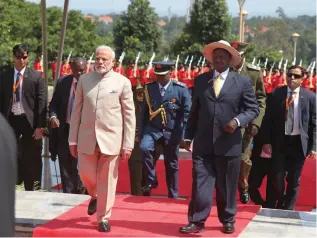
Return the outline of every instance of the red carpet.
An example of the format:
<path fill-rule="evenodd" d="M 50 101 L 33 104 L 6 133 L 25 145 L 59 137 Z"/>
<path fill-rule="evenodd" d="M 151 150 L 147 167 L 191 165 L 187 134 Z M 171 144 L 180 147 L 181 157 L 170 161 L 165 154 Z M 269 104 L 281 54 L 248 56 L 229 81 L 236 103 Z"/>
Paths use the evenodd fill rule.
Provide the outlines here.
<path fill-rule="evenodd" d="M 299 196 L 296 207 L 296 210 L 301 211 L 311 211 L 316 204 L 316 160 L 306 160 L 302 173 L 301 180 L 301 184 Z M 180 159 L 179 162 L 179 196 L 184 197 L 191 197 L 192 170 L 192 160 L 184 160 Z M 119 167 L 119 178 L 117 188 L 117 192 L 130 193 L 129 172 L 128 165 L 126 162 L 122 162 Z M 165 173 L 164 162 L 163 160 L 159 160 L 156 167 L 158 176 L 159 186 L 157 189 L 152 190 L 152 195 L 160 195 L 167 196 L 167 189 L 165 179 Z M 265 199 L 266 178 L 260 189 L 261 194 Z"/>
<path fill-rule="evenodd" d="M 97 228 L 96 215 L 89 217 L 87 214 L 88 201 L 72 209 L 53 220 L 41 226 L 34 229 L 33 234 L 34 237 L 52 236 L 73 237 L 86 237 L 109 236 L 121 237 L 125 236 L 134 237 L 175 236 L 189 236 L 178 233 L 178 228 L 187 223 L 187 211 L 188 205 L 187 201 L 162 198 L 139 197 L 131 196 L 118 195 L 115 204 L 110 222 L 112 226 L 110 233 L 98 233 Z M 218 221 L 216 209 L 217 208 L 213 207 L 211 214 L 206 223 L 206 232 L 198 234 L 199 236 L 212 237 L 237 237 L 254 217 L 260 209 L 260 206 L 250 205 L 243 205 L 239 204 L 235 227 L 236 229 L 235 233 L 228 235 L 221 232 L 222 225 Z"/>
<path fill-rule="evenodd" d="M 296 206 L 296 210 L 301 211 L 311 211 L 316 204 L 316 160 L 306 160 L 302 173 L 301 178 L 301 185 L 299 195 Z M 192 170 L 192 160 L 179 160 L 179 196 L 187 197 L 191 197 Z M 125 163 L 121 163 L 119 167 L 119 178 L 117 187 L 117 191 L 119 192 L 130 193 L 130 184 L 126 181 L 129 181 L 129 176 L 128 165 Z M 153 189 L 152 192 L 153 195 L 162 195 L 167 196 L 167 189 L 165 179 L 165 169 L 163 160 L 159 160 L 156 167 L 158 176 L 159 186 L 157 189 Z M 260 189 L 262 197 L 265 199 L 266 177 Z M 237 197 L 238 199 L 238 192 Z"/>

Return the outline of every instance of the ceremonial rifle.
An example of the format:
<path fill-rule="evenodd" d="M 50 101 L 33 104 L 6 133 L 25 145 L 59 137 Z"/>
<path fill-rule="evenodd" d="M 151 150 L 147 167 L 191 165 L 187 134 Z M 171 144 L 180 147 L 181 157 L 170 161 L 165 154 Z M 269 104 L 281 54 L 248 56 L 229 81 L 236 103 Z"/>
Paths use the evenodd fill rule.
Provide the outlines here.
<path fill-rule="evenodd" d="M 125 53 L 124 50 L 120 56 L 119 61 L 118 59 L 119 64 L 118 69 L 119 69 L 119 73 L 121 73 L 122 63 L 125 56 Z"/>
<path fill-rule="evenodd" d="M 148 67 L 146 73 L 146 77 L 149 78 L 149 73 L 152 67 L 152 63 L 155 57 L 155 53 L 153 51 L 153 54 L 151 58 L 150 59 Z"/>
<path fill-rule="evenodd" d="M 284 85 L 287 85 L 286 77 L 286 73 L 288 61 L 288 60 L 287 58 L 284 64 L 283 75 L 283 81 Z"/>
<path fill-rule="evenodd" d="M 93 56 L 94 56 L 94 54 L 93 52 L 88 61 L 87 68 L 86 72 L 89 72 L 89 70 Z"/>
<path fill-rule="evenodd" d="M 271 80 L 272 72 L 275 65 L 275 61 L 274 60 L 273 64 L 270 69 L 268 77 L 268 83 L 271 84 L 272 83 Z"/>
<path fill-rule="evenodd" d="M 309 88 L 314 88 L 313 85 L 312 79 L 313 75 L 313 71 L 315 67 L 316 62 L 314 60 L 313 63 L 310 69 L 309 84 Z"/>
<path fill-rule="evenodd" d="M 178 69 L 179 55 L 178 55 L 176 60 L 174 72 L 175 72 L 175 80 L 178 80 Z"/>
<path fill-rule="evenodd" d="M 137 76 L 136 74 L 137 66 L 140 56 L 141 52 L 138 52 L 138 54 L 135 60 L 134 73 L 133 75 L 135 79 Z"/>

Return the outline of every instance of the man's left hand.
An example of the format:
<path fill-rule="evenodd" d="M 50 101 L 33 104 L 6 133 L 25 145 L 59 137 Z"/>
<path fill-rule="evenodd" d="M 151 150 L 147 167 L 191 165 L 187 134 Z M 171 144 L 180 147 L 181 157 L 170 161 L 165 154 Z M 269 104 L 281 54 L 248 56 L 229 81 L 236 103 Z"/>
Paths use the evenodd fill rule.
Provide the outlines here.
<path fill-rule="evenodd" d="M 249 126 L 247 128 L 247 133 L 252 136 L 254 137 L 254 136 L 258 134 L 258 127 L 257 126 L 253 124 L 249 124 Z"/>
<path fill-rule="evenodd" d="M 232 119 L 226 126 L 224 129 L 224 131 L 225 131 L 231 134 L 234 133 L 235 130 L 237 129 L 238 125 L 237 121 L 234 119 Z"/>
<path fill-rule="evenodd" d="M 316 159 L 316 152 L 314 151 L 313 151 L 309 152 L 309 154 L 307 156 L 308 159 Z"/>
<path fill-rule="evenodd" d="M 36 128 L 33 135 L 33 138 L 37 140 L 42 138 L 44 129 L 42 128 Z"/>
<path fill-rule="evenodd" d="M 120 155 L 123 161 L 124 160 L 129 160 L 130 157 L 132 152 L 131 150 L 121 149 Z"/>

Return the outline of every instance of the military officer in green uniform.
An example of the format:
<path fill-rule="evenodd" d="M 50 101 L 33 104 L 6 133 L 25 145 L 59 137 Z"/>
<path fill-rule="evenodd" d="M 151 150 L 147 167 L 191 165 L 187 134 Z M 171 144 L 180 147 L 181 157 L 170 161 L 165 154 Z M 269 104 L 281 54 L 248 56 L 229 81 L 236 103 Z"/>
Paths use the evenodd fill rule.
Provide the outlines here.
<path fill-rule="evenodd" d="M 259 105 L 260 113 L 258 117 L 249 124 L 247 128 L 242 131 L 243 135 L 243 139 L 242 158 L 240 169 L 239 181 L 238 186 L 240 194 L 240 201 L 245 204 L 250 201 L 250 197 L 248 191 L 248 182 L 247 178 L 250 172 L 252 164 L 251 158 L 252 152 L 252 143 L 253 139 L 257 134 L 261 125 L 262 119 L 264 115 L 266 106 L 266 95 L 261 68 L 245 61 L 245 50 L 249 43 L 238 42 L 234 42 L 230 44 L 234 48 L 239 52 L 243 59 L 240 65 L 236 65 L 235 69 L 238 73 L 243 75 L 248 76 L 252 83 L 252 86 L 255 92 L 258 105 Z"/>

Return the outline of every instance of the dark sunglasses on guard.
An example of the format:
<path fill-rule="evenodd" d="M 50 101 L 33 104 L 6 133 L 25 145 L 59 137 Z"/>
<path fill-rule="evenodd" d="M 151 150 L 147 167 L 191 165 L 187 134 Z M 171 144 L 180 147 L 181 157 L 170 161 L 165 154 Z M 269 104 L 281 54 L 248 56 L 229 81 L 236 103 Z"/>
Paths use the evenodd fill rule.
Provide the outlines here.
<path fill-rule="evenodd" d="M 302 78 L 302 75 L 295 74 L 291 73 L 287 73 L 287 76 L 290 78 L 295 77 L 293 78 L 298 79 Z"/>
<path fill-rule="evenodd" d="M 29 56 L 15 56 L 15 58 L 19 60 L 22 59 L 26 60 L 28 57 Z"/>

